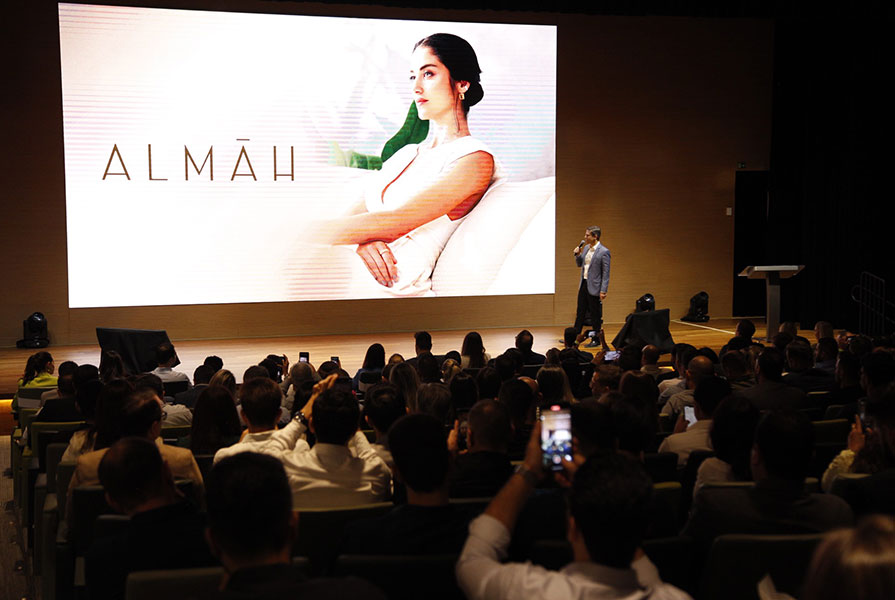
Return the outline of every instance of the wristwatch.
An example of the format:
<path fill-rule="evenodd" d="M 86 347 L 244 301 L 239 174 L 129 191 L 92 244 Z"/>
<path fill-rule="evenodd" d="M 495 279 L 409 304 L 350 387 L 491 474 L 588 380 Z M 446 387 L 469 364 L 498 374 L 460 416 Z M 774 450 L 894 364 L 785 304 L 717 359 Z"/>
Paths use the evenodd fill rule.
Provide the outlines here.
<path fill-rule="evenodd" d="M 309 425 L 308 418 L 303 414 L 304 413 L 300 411 L 296 413 L 295 420 L 296 420 L 307 429 Z"/>

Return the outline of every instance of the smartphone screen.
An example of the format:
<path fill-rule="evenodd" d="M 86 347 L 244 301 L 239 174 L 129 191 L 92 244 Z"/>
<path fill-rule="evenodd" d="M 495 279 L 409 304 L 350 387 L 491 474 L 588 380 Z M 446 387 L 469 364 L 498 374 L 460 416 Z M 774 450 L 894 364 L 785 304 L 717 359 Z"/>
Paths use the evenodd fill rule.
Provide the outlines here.
<path fill-rule="evenodd" d="M 571 416 L 569 410 L 565 409 L 556 410 L 552 407 L 550 410 L 542 412 L 540 416 L 541 424 L 541 444 L 544 466 L 555 471 L 562 470 L 562 459 L 572 461 L 572 447 Z"/>
<path fill-rule="evenodd" d="M 605 353 L 604 357 L 604 361 L 608 362 L 616 360 L 619 357 L 620 353 L 619 351 L 609 351 Z"/>
<path fill-rule="evenodd" d="M 299 357 L 299 362 L 309 362 L 309 353 L 307 352 L 300 352 Z"/>
<path fill-rule="evenodd" d="M 684 406 L 684 417 L 688 424 L 688 426 L 693 425 L 696 421 L 695 412 L 695 408 L 691 406 Z"/>
<path fill-rule="evenodd" d="M 340 360 L 338 356 L 331 356 L 330 359 L 331 361 L 336 363 L 340 365 Z"/>

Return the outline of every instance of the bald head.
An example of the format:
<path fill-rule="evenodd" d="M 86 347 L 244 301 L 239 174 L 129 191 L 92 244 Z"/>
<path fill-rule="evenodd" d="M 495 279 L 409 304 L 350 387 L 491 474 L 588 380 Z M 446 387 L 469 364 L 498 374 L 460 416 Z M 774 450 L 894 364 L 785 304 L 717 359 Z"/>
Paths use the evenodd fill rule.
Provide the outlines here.
<path fill-rule="evenodd" d="M 660 351 L 658 347 L 654 345 L 647 345 L 642 349 L 641 358 L 641 365 L 656 365 L 660 355 Z"/>
<path fill-rule="evenodd" d="M 697 383 L 703 379 L 714 375 L 714 366 L 710 359 L 704 356 L 695 356 L 689 361 L 687 369 L 687 375 L 688 385 L 691 389 L 695 387 Z"/>

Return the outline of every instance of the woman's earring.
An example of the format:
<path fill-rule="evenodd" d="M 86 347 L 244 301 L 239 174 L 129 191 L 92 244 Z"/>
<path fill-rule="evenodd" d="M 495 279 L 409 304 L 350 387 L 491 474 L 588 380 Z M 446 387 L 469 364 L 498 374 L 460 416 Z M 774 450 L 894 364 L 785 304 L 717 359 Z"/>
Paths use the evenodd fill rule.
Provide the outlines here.
<path fill-rule="evenodd" d="M 465 100 L 465 96 L 463 91 L 461 90 L 459 93 L 459 98 L 461 101 Z"/>

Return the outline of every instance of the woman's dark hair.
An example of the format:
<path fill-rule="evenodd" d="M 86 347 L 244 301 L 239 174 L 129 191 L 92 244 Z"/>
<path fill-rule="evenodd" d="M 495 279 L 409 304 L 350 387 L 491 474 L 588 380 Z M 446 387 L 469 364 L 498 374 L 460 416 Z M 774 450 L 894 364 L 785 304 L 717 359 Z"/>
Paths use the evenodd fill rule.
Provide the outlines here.
<path fill-rule="evenodd" d="M 440 383 L 442 380 L 442 373 L 437 360 L 430 352 L 424 352 L 419 355 L 417 362 L 417 367 L 422 383 Z"/>
<path fill-rule="evenodd" d="M 659 396 L 659 390 L 654 378 L 650 375 L 637 370 L 624 373 L 619 384 L 619 390 L 623 395 L 626 401 L 636 403 L 645 420 L 644 425 L 650 432 L 650 436 L 654 436 L 658 429 L 658 408 L 657 403 Z"/>
<path fill-rule="evenodd" d="M 480 368 L 485 366 L 485 362 L 483 341 L 481 335 L 477 332 L 473 331 L 468 333 L 465 337 L 462 344 L 461 351 L 461 356 L 469 356 L 469 368 Z"/>
<path fill-rule="evenodd" d="M 23 386 L 27 384 L 38 376 L 38 375 L 46 370 L 49 363 L 54 362 L 50 353 L 45 351 L 40 351 L 30 356 L 27 361 L 21 384 Z"/>
<path fill-rule="evenodd" d="M 478 390 L 474 379 L 466 373 L 462 372 L 454 376 L 451 380 L 449 386 L 451 397 L 451 401 L 455 414 L 461 412 L 470 410 L 473 405 L 478 401 Z"/>
<path fill-rule="evenodd" d="M 107 382 L 116 379 L 124 378 L 126 375 L 123 359 L 119 353 L 113 350 L 102 351 L 99 368 L 99 377 L 102 382 Z"/>
<path fill-rule="evenodd" d="M 376 369 L 381 370 L 385 365 L 385 351 L 383 346 L 377 342 L 368 347 L 363 361 L 362 368 L 367 369 Z"/>
<path fill-rule="evenodd" d="M 498 372 L 492 367 L 484 366 L 477 374 L 475 379 L 479 394 L 479 399 L 496 399 L 499 393 L 501 382 Z"/>
<path fill-rule="evenodd" d="M 748 399 L 731 396 L 721 401 L 713 413 L 710 436 L 712 444 L 718 458 L 731 465 L 734 476 L 739 480 L 751 480 L 750 458 L 755 436 L 755 432 L 760 416 L 758 409 Z"/>
<path fill-rule="evenodd" d="M 128 397 L 134 392 L 134 388 L 128 380 L 118 379 L 106 383 L 100 392 L 96 402 L 95 424 L 88 433 L 88 443 L 93 440 L 93 449 L 97 450 L 108 447 L 121 437 L 121 425 L 123 416 L 123 408 Z"/>
<path fill-rule="evenodd" d="M 199 395 L 194 410 L 191 428 L 190 448 L 194 454 L 212 454 L 223 447 L 234 443 L 234 438 L 238 438 L 242 429 L 233 396 L 227 388 L 219 385 L 206 387 Z"/>
<path fill-rule="evenodd" d="M 429 49 L 447 68 L 452 82 L 467 81 L 470 87 L 464 94 L 465 99 L 461 102 L 465 113 L 482 99 L 484 94 L 480 81 L 481 69 L 479 65 L 475 51 L 467 41 L 453 34 L 437 33 L 426 37 L 414 44 L 414 50 L 421 46 Z"/>
<path fill-rule="evenodd" d="M 449 387 L 445 384 L 441 383 L 423 383 L 418 392 L 418 411 L 436 417 L 443 425 L 451 425 L 453 421 L 451 394 Z"/>

